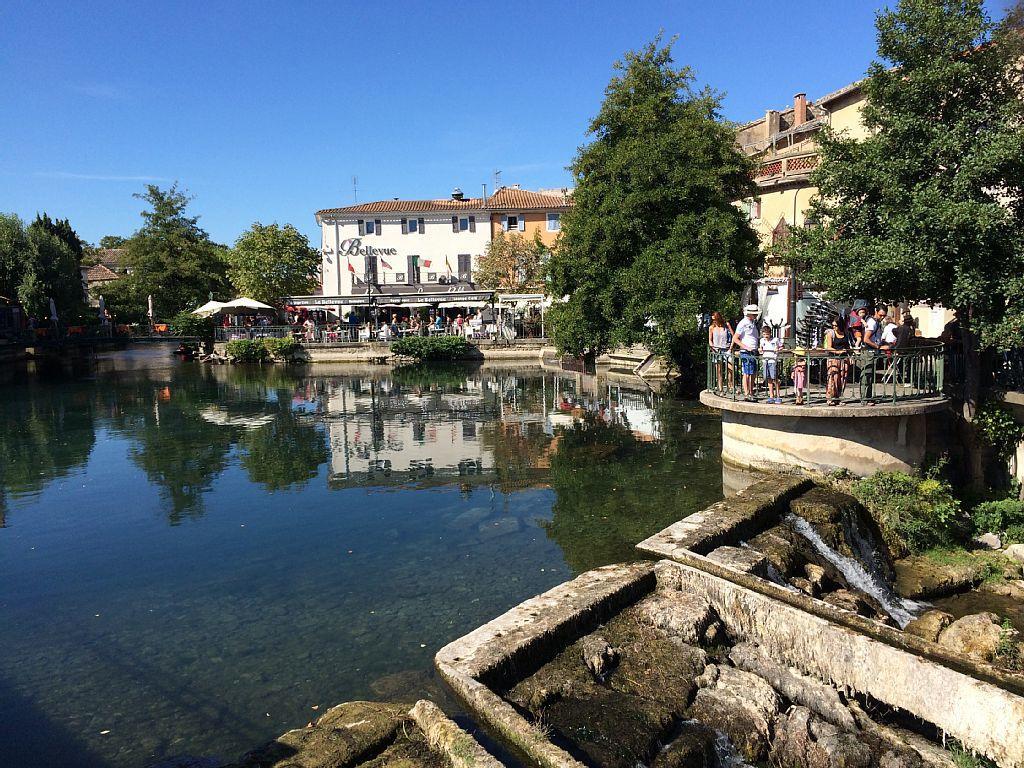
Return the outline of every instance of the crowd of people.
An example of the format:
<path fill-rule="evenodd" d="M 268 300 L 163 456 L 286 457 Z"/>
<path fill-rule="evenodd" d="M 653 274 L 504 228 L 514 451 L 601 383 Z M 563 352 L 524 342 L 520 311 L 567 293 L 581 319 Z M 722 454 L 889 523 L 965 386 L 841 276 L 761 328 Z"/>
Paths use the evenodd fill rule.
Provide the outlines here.
<path fill-rule="evenodd" d="M 842 400 L 852 372 L 860 385 L 860 398 L 865 404 L 874 405 L 877 364 L 880 357 L 913 346 L 918 330 L 913 317 L 906 311 L 898 324 L 895 309 L 891 312 L 884 304 L 872 308 L 862 306 L 847 314 L 839 313 L 825 332 L 819 350 L 824 353 L 826 368 L 826 404 L 834 406 Z M 718 312 L 712 313 L 707 342 L 713 355 L 717 389 L 733 388 L 735 381 L 735 360 L 739 363 L 743 396 L 746 401 L 756 401 L 758 370 L 767 392 L 767 403 L 781 404 L 779 353 L 785 349 L 779 330 L 766 323 L 758 327 L 759 306 L 750 303 L 744 309 L 744 316 L 734 327 Z M 793 357 L 789 372 L 798 404 L 803 404 L 807 386 L 808 350 L 798 347 L 791 350 Z"/>

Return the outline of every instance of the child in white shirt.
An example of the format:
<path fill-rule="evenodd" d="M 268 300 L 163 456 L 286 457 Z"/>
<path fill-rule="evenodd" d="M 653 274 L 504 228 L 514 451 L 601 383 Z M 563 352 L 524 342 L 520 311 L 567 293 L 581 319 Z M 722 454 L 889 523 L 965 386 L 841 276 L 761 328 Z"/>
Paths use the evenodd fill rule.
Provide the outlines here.
<path fill-rule="evenodd" d="M 766 325 L 762 328 L 762 334 L 759 344 L 759 350 L 763 363 L 763 376 L 768 392 L 768 398 L 766 402 L 780 404 L 778 374 L 778 351 L 782 345 L 780 340 L 773 337 L 771 328 Z"/>

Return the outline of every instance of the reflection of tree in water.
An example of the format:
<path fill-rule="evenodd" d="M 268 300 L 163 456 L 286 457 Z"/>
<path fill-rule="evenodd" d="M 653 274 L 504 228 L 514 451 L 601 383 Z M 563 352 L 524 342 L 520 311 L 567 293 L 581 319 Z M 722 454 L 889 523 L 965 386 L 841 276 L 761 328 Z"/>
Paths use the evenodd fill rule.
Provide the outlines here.
<path fill-rule="evenodd" d="M 548 535 L 560 545 L 569 566 L 576 573 L 610 563 L 640 559 L 634 544 L 672 523 L 704 507 L 721 497 L 721 470 L 717 458 L 706 459 L 707 448 L 716 444 L 716 423 L 710 419 L 696 421 L 691 432 L 670 403 L 662 403 L 658 414 L 665 438 L 659 442 L 640 440 L 625 427 L 590 416 L 563 431 L 551 460 L 550 481 L 556 493 L 552 520 L 547 526 Z"/>
<path fill-rule="evenodd" d="M 68 389 L 59 384 L 27 387 L 22 392 L 9 397 L 3 408 L 3 427 L 0 431 L 0 527 L 4 524 L 6 498 L 39 492 L 54 480 L 65 476 L 86 463 L 95 441 L 94 412 L 91 389 Z"/>
<path fill-rule="evenodd" d="M 277 398 L 277 408 L 270 423 L 245 433 L 240 438 L 239 445 L 242 450 L 241 462 L 251 480 L 264 486 L 267 490 L 274 491 L 303 485 L 317 476 L 320 466 L 330 459 L 325 434 L 311 422 L 309 417 L 295 412 L 289 405 L 288 392 L 280 391 Z"/>

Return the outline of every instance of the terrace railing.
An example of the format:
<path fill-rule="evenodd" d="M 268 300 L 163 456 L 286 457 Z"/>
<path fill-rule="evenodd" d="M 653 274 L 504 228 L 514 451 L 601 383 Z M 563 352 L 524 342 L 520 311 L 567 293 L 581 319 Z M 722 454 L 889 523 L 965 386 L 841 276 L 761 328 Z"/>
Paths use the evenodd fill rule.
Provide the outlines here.
<path fill-rule="evenodd" d="M 878 404 L 943 397 L 945 362 L 943 345 L 939 342 L 924 342 L 902 349 L 879 350 L 867 349 L 838 352 L 821 349 L 782 349 L 775 360 L 779 397 L 784 403 L 809 406 L 835 404 Z M 749 398 L 743 387 L 744 370 L 753 371 L 753 398 L 764 403 L 769 397 L 769 381 L 766 376 L 772 368 L 771 359 L 754 353 L 710 349 L 707 354 L 707 390 L 730 400 L 743 400 Z"/>

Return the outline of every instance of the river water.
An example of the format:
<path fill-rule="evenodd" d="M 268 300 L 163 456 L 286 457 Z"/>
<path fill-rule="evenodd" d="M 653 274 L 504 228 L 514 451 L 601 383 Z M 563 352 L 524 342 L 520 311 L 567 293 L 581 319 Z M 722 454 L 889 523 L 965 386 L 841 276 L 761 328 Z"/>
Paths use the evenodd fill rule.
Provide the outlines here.
<path fill-rule="evenodd" d="M 233 757 L 345 700 L 444 698 L 430 664 L 435 650 L 522 600 L 594 566 L 636 558 L 635 542 L 722 497 L 719 419 L 699 406 L 601 379 L 528 367 L 379 370 L 210 367 L 175 361 L 162 349 L 107 354 L 74 366 L 0 370 L 0 765 L 139 767 L 181 754 Z"/>

